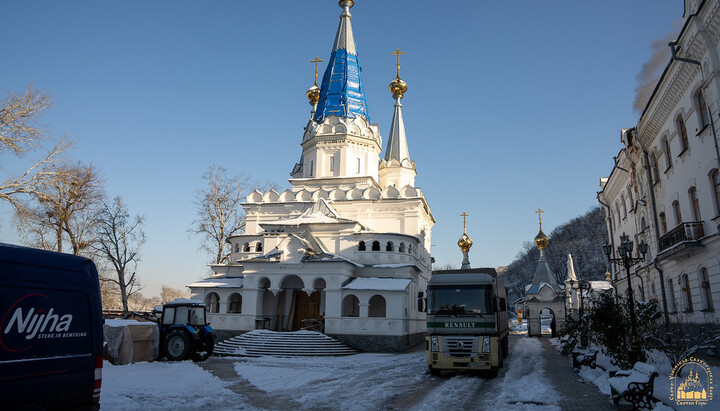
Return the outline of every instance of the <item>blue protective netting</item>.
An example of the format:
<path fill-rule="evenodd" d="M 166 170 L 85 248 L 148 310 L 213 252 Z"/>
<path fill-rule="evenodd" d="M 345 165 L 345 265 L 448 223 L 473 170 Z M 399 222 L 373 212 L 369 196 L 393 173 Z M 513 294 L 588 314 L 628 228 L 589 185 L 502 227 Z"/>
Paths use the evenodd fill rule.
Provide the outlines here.
<path fill-rule="evenodd" d="M 323 77 L 318 105 L 314 118 L 315 121 L 321 122 L 326 116 L 333 115 L 344 117 L 352 117 L 361 116 L 370 121 L 367 109 L 367 104 L 361 74 L 361 69 L 359 65 L 357 55 L 347 53 L 346 49 L 339 49 L 332 52 L 328 65 Z"/>

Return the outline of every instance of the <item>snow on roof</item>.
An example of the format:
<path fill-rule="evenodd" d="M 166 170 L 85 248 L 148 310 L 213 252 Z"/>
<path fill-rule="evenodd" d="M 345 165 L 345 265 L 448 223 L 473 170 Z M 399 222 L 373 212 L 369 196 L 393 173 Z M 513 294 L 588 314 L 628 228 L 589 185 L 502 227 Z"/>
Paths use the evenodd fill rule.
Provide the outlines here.
<path fill-rule="evenodd" d="M 613 288 L 610 282 L 606 281 L 590 281 L 590 289 L 595 290 L 609 290 Z"/>
<path fill-rule="evenodd" d="M 395 264 L 382 264 L 372 265 L 372 267 L 377 268 L 396 268 L 409 267 L 413 267 L 414 265 L 415 264 L 403 263 L 397 263 Z"/>
<path fill-rule="evenodd" d="M 349 283 L 343 286 L 342 289 L 351 290 L 372 290 L 395 291 L 404 291 L 410 283 L 410 279 L 380 278 L 376 277 L 359 277 L 354 279 Z"/>
<path fill-rule="evenodd" d="M 261 225 L 297 225 L 306 224 L 329 223 L 336 223 L 340 221 L 336 219 L 319 212 L 311 213 L 312 214 L 297 216 L 299 217 L 284 220 L 270 221 L 262 223 Z"/>
<path fill-rule="evenodd" d="M 200 300 L 194 300 L 183 298 L 179 298 L 172 301 L 165 303 L 166 305 L 171 304 L 204 304 L 204 302 Z"/>
<path fill-rule="evenodd" d="M 204 279 L 194 283 L 187 285 L 187 287 L 198 288 L 239 288 L 243 287 L 243 277 L 235 277 L 233 278 L 210 278 Z"/>

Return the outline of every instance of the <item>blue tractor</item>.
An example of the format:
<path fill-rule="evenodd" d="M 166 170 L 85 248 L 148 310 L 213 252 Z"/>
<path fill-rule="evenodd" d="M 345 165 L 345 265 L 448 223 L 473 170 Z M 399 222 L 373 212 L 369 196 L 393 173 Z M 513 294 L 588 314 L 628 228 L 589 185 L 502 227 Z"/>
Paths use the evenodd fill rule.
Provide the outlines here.
<path fill-rule="evenodd" d="M 204 361 L 212 354 L 217 335 L 206 321 L 206 308 L 204 302 L 193 300 L 180 299 L 164 304 L 162 315 L 160 322 L 160 358 L 164 357 L 172 361 L 182 361 L 190 358 L 194 361 Z"/>

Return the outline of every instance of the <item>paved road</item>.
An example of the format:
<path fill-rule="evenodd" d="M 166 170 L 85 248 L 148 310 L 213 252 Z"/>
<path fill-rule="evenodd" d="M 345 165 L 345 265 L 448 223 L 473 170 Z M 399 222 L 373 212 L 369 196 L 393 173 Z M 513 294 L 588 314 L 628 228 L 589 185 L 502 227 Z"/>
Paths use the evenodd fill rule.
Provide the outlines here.
<path fill-rule="evenodd" d="M 519 344 L 526 336 L 510 335 L 510 353 L 503 368 L 495 379 L 469 374 L 452 374 L 437 378 L 425 373 L 424 354 L 421 346 L 413 352 L 399 355 L 385 364 L 369 369 L 361 375 L 353 374 L 318 381 L 294 390 L 275 390 L 263 391 L 238 375 L 233 367 L 234 363 L 246 360 L 235 358 L 213 357 L 200 364 L 203 368 L 221 379 L 230 383 L 228 388 L 243 397 L 245 406 L 249 408 L 280 410 L 317 409 L 406 410 L 494 410 L 526 408 L 553 410 L 616 410 L 607 395 L 602 394 L 593 383 L 584 383 L 572 368 L 570 358 L 560 355 L 547 338 L 537 340 L 534 350 L 527 350 L 528 341 Z M 548 396 L 518 395 L 517 386 L 533 382 L 522 379 L 530 375 L 537 375 L 539 369 L 544 376 L 543 384 L 561 395 L 558 403 L 557 394 Z M 317 371 L 307 363 L 303 365 L 288 359 L 287 370 L 310 374 Z M 284 361 L 277 359 L 267 365 L 276 367 Z M 357 401 L 358 397 L 367 397 L 367 401 Z M 315 397 L 309 402 L 303 395 Z M 539 345 L 541 358 L 537 358 Z M 338 368 L 338 373 L 344 372 L 342 368 Z M 269 373 L 276 371 L 270 368 Z"/>

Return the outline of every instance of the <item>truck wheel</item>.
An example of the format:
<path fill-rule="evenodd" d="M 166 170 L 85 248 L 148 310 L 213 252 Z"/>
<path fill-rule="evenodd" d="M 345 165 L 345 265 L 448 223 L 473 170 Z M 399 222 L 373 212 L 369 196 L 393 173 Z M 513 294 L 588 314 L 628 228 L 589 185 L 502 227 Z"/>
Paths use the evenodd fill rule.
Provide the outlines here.
<path fill-rule="evenodd" d="M 191 342 L 189 337 L 186 332 L 179 330 L 175 330 L 169 334 L 166 340 L 166 355 L 168 360 L 175 361 L 182 361 L 188 358 L 191 348 Z"/>
<path fill-rule="evenodd" d="M 503 340 L 503 358 L 507 358 L 509 349 L 508 336 L 506 336 Z"/>
<path fill-rule="evenodd" d="M 214 340 L 210 337 L 206 337 L 202 344 L 200 344 L 196 351 L 192 353 L 191 357 L 193 361 L 197 362 L 201 362 L 207 360 L 212 354 L 214 347 Z"/>
<path fill-rule="evenodd" d="M 441 371 L 437 369 L 432 368 L 434 367 L 429 366 L 429 368 L 428 368 L 431 375 L 431 376 L 436 377 L 442 376 L 441 375 Z"/>

